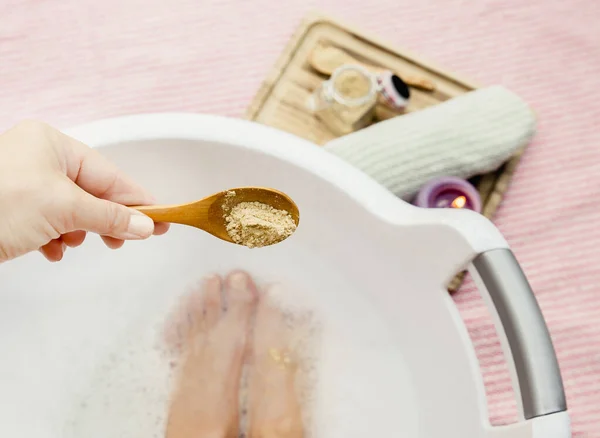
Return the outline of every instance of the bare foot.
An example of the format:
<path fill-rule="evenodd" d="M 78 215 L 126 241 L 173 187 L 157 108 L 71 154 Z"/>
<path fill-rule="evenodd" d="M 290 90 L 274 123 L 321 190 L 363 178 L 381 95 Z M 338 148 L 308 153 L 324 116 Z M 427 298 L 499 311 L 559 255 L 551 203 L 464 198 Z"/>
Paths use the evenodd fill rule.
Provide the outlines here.
<path fill-rule="evenodd" d="M 246 346 L 253 314 L 256 306 L 257 296 L 255 285 L 246 273 L 237 272 L 230 275 L 225 281 L 223 291 L 221 277 L 215 276 L 206 280 L 202 290 L 194 291 L 188 298 L 185 308 L 184 317 L 177 326 L 177 330 L 172 330 L 168 336 L 173 339 L 175 332 L 181 360 L 178 366 L 178 374 L 170 408 L 166 434 L 166 438 L 237 438 L 239 433 L 239 397 L 240 381 L 245 358 Z"/>
<path fill-rule="evenodd" d="M 302 414 L 294 384 L 295 380 L 297 367 L 291 347 L 291 337 L 282 312 L 269 301 L 268 294 L 261 297 L 258 306 L 252 346 L 252 353 L 254 362 L 249 381 L 249 438 L 303 438 Z"/>

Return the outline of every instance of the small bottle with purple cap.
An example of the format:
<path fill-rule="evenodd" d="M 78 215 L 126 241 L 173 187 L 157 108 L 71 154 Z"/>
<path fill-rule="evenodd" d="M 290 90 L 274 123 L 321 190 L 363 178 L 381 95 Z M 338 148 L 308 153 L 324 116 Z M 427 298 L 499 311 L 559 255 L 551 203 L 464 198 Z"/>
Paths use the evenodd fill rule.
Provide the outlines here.
<path fill-rule="evenodd" d="M 403 109 L 407 106 L 410 96 L 410 90 L 407 84 L 397 75 L 390 71 L 385 71 L 375 77 L 378 85 L 378 90 L 385 100 L 388 105 L 396 109 Z"/>

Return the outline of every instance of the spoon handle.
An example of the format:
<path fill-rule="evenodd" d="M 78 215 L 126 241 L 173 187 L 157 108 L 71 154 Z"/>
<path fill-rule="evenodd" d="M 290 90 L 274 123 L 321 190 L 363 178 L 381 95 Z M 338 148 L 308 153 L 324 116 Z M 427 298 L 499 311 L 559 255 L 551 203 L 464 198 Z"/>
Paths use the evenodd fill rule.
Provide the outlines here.
<path fill-rule="evenodd" d="M 194 210 L 185 205 L 153 205 L 149 206 L 135 206 L 131 207 L 143 213 L 148 216 L 156 222 L 163 222 L 176 223 L 188 225 L 198 226 L 198 222 L 202 220 L 197 213 L 195 214 Z"/>

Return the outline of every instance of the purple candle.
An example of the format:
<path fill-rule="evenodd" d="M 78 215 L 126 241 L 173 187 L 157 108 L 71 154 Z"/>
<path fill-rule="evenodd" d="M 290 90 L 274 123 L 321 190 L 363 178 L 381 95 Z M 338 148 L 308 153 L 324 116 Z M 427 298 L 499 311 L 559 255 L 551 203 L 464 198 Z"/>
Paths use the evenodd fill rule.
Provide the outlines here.
<path fill-rule="evenodd" d="M 425 208 L 466 208 L 477 212 L 481 212 L 481 199 L 478 192 L 475 187 L 468 182 L 459 178 L 453 177 L 442 177 L 431 180 L 422 187 L 415 199 L 415 205 Z"/>

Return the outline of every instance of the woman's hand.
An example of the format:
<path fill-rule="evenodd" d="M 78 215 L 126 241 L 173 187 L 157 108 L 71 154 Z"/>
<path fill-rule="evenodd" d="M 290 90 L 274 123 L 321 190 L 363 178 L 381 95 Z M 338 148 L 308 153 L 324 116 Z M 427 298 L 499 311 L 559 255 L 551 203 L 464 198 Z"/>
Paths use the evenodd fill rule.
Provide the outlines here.
<path fill-rule="evenodd" d="M 97 151 L 40 122 L 28 121 L 19 124 L 0 136 L 0 263 L 38 249 L 50 261 L 60 261 L 67 247 L 76 247 L 83 242 L 88 231 L 101 235 L 106 245 L 111 248 L 120 248 L 126 240 L 146 239 L 153 234 L 162 234 L 168 230 L 167 224 L 154 224 L 152 219 L 124 205 L 153 204 L 153 197 L 121 172 Z"/>

